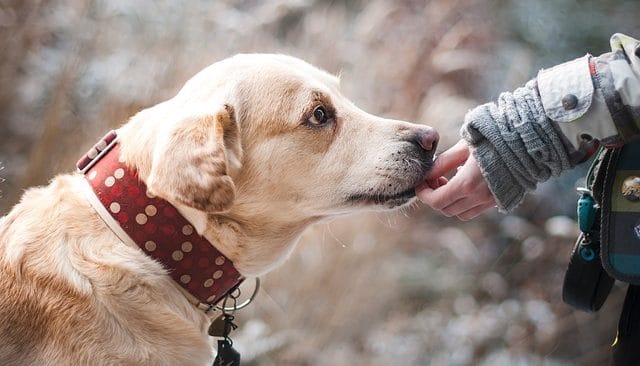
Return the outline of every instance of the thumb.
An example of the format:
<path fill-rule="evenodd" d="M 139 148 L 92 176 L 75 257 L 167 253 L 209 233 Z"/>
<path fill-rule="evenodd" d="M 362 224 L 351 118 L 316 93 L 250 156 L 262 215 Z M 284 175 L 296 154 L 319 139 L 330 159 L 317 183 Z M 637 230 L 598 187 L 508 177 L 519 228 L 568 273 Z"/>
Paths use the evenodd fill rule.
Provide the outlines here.
<path fill-rule="evenodd" d="M 426 179 L 428 180 L 442 176 L 460 166 L 468 159 L 470 152 L 469 148 L 465 140 L 460 140 L 460 141 L 437 157 L 432 168 L 427 174 Z"/>

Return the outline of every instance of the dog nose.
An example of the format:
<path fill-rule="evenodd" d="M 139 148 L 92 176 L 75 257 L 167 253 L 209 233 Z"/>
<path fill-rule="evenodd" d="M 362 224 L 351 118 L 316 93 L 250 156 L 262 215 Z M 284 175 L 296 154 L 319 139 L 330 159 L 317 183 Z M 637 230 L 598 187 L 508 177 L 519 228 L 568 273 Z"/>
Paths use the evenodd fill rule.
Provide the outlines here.
<path fill-rule="evenodd" d="M 439 138 L 439 135 L 435 129 L 428 127 L 424 127 L 417 131 L 414 138 L 418 145 L 423 149 L 427 151 L 432 151 L 436 149 Z"/>

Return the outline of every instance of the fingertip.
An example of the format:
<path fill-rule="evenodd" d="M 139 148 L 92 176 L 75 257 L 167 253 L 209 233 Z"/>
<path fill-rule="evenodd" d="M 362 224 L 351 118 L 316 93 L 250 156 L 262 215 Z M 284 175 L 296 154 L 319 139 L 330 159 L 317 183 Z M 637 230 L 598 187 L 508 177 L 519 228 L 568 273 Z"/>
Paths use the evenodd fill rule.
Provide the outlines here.
<path fill-rule="evenodd" d="M 443 185 L 443 184 L 440 178 L 442 177 L 438 177 L 436 178 L 428 179 L 424 182 L 427 186 L 433 190 L 437 189 Z"/>
<path fill-rule="evenodd" d="M 466 141 L 460 140 L 459 142 L 442 153 L 434 160 L 432 168 L 430 170 L 426 175 L 427 179 L 433 179 L 437 177 L 442 176 L 450 172 L 463 163 L 468 159 L 470 153 Z"/>
<path fill-rule="evenodd" d="M 433 189 L 430 187 L 425 183 L 421 183 L 420 185 L 416 187 L 415 191 L 417 199 L 421 202 L 425 204 L 429 204 L 429 194 L 433 192 Z"/>
<path fill-rule="evenodd" d="M 416 194 L 425 190 L 433 190 L 433 188 L 430 183 L 429 180 L 425 180 L 418 184 L 415 188 Z"/>
<path fill-rule="evenodd" d="M 442 215 L 449 218 L 454 216 L 456 215 L 447 208 L 443 208 L 438 211 L 442 214 Z"/>
<path fill-rule="evenodd" d="M 462 214 L 460 215 L 458 215 L 457 218 L 461 221 L 466 222 L 471 220 L 476 217 L 474 216 L 472 217 L 466 216 Z"/>

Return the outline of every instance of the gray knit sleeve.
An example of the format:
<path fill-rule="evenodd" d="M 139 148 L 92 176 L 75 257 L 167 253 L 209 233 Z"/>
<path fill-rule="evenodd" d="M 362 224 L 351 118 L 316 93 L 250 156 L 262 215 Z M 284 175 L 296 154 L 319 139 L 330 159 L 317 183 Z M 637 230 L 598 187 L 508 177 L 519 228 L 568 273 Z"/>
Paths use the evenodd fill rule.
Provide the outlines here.
<path fill-rule="evenodd" d="M 502 93 L 496 103 L 489 103 L 479 106 L 467 113 L 461 132 L 462 136 L 469 144 L 492 193 L 496 199 L 500 211 L 510 211 L 522 201 L 527 192 L 535 189 L 538 182 L 542 182 L 575 166 L 570 157 L 573 148 L 561 133 L 558 128 L 546 115 L 541 103 L 534 79 L 512 93 Z"/>

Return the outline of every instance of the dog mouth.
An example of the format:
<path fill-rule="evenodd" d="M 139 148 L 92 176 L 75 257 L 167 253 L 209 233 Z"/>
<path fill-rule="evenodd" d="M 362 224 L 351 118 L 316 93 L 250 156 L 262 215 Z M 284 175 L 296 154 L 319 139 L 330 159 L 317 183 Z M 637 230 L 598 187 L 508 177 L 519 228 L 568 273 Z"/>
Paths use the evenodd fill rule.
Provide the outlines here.
<path fill-rule="evenodd" d="M 422 153 L 417 156 L 414 154 L 407 154 L 407 156 L 395 161 L 396 165 L 391 169 L 384 172 L 385 180 L 372 187 L 347 196 L 346 202 L 352 205 L 381 206 L 391 209 L 399 207 L 412 202 L 416 196 L 415 187 L 423 181 L 425 175 L 433 167 L 433 152 Z"/>
<path fill-rule="evenodd" d="M 412 187 L 402 192 L 391 194 L 382 193 L 376 194 L 371 194 L 361 193 L 352 195 L 347 198 L 347 202 L 354 204 L 377 205 L 382 205 L 391 208 L 398 207 L 410 202 L 415 196 L 415 188 Z"/>

